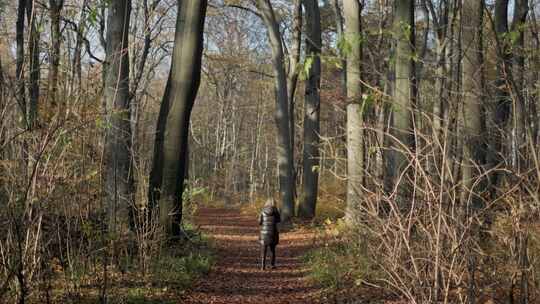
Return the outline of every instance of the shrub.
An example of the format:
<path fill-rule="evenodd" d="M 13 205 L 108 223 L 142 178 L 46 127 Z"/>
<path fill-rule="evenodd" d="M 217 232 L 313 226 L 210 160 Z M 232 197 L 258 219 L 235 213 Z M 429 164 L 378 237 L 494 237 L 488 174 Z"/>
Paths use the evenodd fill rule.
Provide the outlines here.
<path fill-rule="evenodd" d="M 308 278 L 323 287 L 332 291 L 359 285 L 365 280 L 369 280 L 376 276 L 376 268 L 367 253 L 367 249 L 363 241 L 358 241 L 356 235 L 340 220 L 336 225 L 329 220 L 325 222 L 326 227 L 319 233 L 322 240 L 322 246 L 308 252 L 303 258 L 304 262 L 308 268 Z"/>
<path fill-rule="evenodd" d="M 189 286 L 199 277 L 208 273 L 213 265 L 214 259 L 209 250 L 204 248 L 197 250 L 190 250 L 191 252 L 186 255 L 178 254 L 173 251 L 167 252 L 158 257 L 152 265 L 151 268 L 152 279 L 154 283 L 159 285 L 170 284 L 178 285 L 184 288 Z"/>

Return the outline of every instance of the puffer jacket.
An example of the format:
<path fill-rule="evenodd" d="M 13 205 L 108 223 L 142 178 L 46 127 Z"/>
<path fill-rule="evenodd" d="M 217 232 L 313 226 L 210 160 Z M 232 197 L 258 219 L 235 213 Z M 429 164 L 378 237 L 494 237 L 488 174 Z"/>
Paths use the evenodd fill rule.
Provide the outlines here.
<path fill-rule="evenodd" d="M 261 245 L 277 245 L 279 242 L 279 233 L 276 224 L 280 222 L 280 213 L 276 207 L 264 207 L 259 217 L 259 224 L 261 228 L 259 239 Z"/>

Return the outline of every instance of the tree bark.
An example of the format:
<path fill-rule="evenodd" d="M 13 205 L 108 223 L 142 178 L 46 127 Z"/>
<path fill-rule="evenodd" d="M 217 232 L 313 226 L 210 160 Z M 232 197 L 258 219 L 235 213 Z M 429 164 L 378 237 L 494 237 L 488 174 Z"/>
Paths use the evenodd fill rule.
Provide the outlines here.
<path fill-rule="evenodd" d="M 362 52 L 361 37 L 362 33 L 361 16 L 362 5 L 359 0 L 343 0 L 345 28 L 344 40 L 349 50 L 347 54 L 346 84 L 347 100 L 346 110 L 347 114 L 347 200 L 346 218 L 348 222 L 354 223 L 360 206 L 364 164 L 363 129 L 363 106 L 361 77 L 362 67 L 361 63 L 362 59 Z"/>
<path fill-rule="evenodd" d="M 50 67 L 49 70 L 49 90 L 48 94 L 52 104 L 56 107 L 57 100 L 58 82 L 58 78 L 60 58 L 60 48 L 61 42 L 60 25 L 60 21 L 61 11 L 64 4 L 64 0 L 49 0 L 49 8 L 51 40 L 51 48 L 49 62 Z"/>
<path fill-rule="evenodd" d="M 495 128 L 494 135 L 490 136 L 491 140 L 488 158 L 489 167 L 494 168 L 503 161 L 502 155 L 504 147 L 503 143 L 506 125 L 510 115 L 510 104 L 508 91 L 506 90 L 505 75 L 505 69 L 511 66 L 511 59 L 509 55 L 507 44 L 504 42 L 503 35 L 508 32 L 508 17 L 507 13 L 509 0 L 496 0 L 495 7 L 494 29 L 500 43 L 498 47 L 503 49 L 497 50 L 497 76 L 495 94 L 495 108 L 493 112 L 493 120 L 495 124 Z M 494 171 L 490 176 L 490 184 L 496 186 L 499 182 L 499 174 Z"/>
<path fill-rule="evenodd" d="M 447 40 L 449 28 L 448 24 L 449 16 L 449 8 L 450 4 L 446 1 L 440 1 L 437 7 L 435 7 L 432 0 L 422 0 L 425 6 L 433 19 L 435 36 L 436 38 L 436 67 L 435 72 L 436 76 L 435 83 L 435 89 L 437 96 L 433 103 L 433 136 L 435 141 L 439 142 L 442 131 L 443 122 L 445 115 L 444 111 L 448 111 L 447 107 L 448 101 L 448 94 L 447 83 L 448 79 L 447 58 L 446 59 L 447 51 Z"/>
<path fill-rule="evenodd" d="M 157 204 L 159 208 L 159 221 L 166 234 L 171 237 L 178 237 L 181 233 L 182 207 L 182 198 L 187 162 L 187 149 L 189 130 L 190 116 L 197 94 L 200 82 L 204 23 L 207 5 L 207 0 L 186 0 L 178 2 L 178 11 L 172 61 L 169 77 L 159 113 L 154 152 L 153 167 L 150 179 L 149 197 L 153 206 Z"/>
<path fill-rule="evenodd" d="M 519 149 L 522 143 L 526 117 L 523 115 L 524 107 L 524 99 L 521 90 L 523 63 L 522 58 L 515 54 L 515 49 L 519 49 L 523 44 L 523 29 L 519 27 L 526 19 L 528 11 L 528 0 L 518 0 L 514 5 L 514 17 L 509 30 L 508 15 L 509 0 L 496 0 L 495 5 L 495 16 L 493 25 L 495 30 L 497 46 L 497 61 L 496 101 L 495 108 L 492 114 L 496 130 L 491 137 L 490 150 L 488 154 L 488 163 L 490 168 L 494 168 L 505 161 L 504 155 L 509 156 L 512 167 L 517 168 Z M 493 172 L 490 176 L 490 184 L 496 186 L 501 183 L 501 173 Z M 504 144 L 510 129 L 510 146 Z M 509 35 L 510 29 L 517 34 L 517 39 L 511 39 L 513 35 Z M 496 187 L 492 187 L 492 194 L 496 192 Z M 512 115 L 512 124 L 508 125 Z M 514 75 L 515 70 L 518 74 Z"/>
<path fill-rule="evenodd" d="M 24 25 L 26 6 L 27 5 L 26 0 L 19 0 L 18 4 L 16 26 L 16 69 L 17 91 L 16 98 L 18 102 L 25 125 L 26 129 L 29 126 L 27 114 L 26 91 L 25 87 L 24 72 Z"/>
<path fill-rule="evenodd" d="M 40 68 L 40 62 L 39 53 L 40 55 L 39 43 L 40 35 L 36 23 L 37 17 L 35 7 L 36 3 L 32 1 L 26 5 L 27 17 L 30 29 L 28 45 L 30 61 L 29 62 L 29 94 L 28 123 L 29 129 L 32 129 L 36 126 L 38 117 L 38 108 L 40 89 L 39 91 Z"/>
<path fill-rule="evenodd" d="M 401 196 L 407 193 L 407 187 L 405 181 L 399 181 L 400 177 L 407 166 L 408 158 L 405 149 L 414 147 L 412 108 L 415 95 L 415 86 L 413 54 L 415 42 L 414 17 L 414 0 L 395 1 L 395 17 L 393 30 L 396 37 L 396 51 L 394 100 L 392 107 L 392 127 L 389 133 L 395 138 L 391 139 L 392 145 L 392 152 L 387 174 L 390 178 L 391 187 L 398 187 L 398 200 L 404 200 Z"/>
<path fill-rule="evenodd" d="M 299 73 L 299 68 L 298 64 L 300 59 L 302 28 L 302 7 L 301 0 L 294 0 L 294 13 L 292 45 L 291 51 L 289 57 L 289 68 L 287 82 L 289 104 L 289 124 L 291 152 L 293 156 L 293 165 L 294 167 L 295 144 L 295 96 Z M 297 172 L 293 166 L 292 182 L 294 186 L 293 191 L 293 196 L 296 197 L 296 176 Z"/>
<path fill-rule="evenodd" d="M 524 154 L 526 153 L 523 148 L 526 142 L 527 129 L 528 121 L 528 117 L 525 113 L 526 105 L 525 100 L 520 97 L 524 95 L 523 89 L 525 70 L 525 26 L 529 9 L 528 4 L 528 0 L 515 0 L 514 7 L 513 20 L 511 26 L 511 32 L 516 33 L 517 38 L 513 40 L 512 50 L 513 52 L 513 59 L 512 66 L 513 70 L 512 77 L 514 85 L 515 94 L 514 94 L 512 111 L 513 115 L 513 122 L 511 128 L 511 138 L 512 142 L 511 153 L 512 164 L 516 171 L 520 172 L 521 168 L 524 164 Z"/>
<path fill-rule="evenodd" d="M 482 139 L 483 135 L 482 117 L 483 89 L 482 79 L 483 67 L 482 37 L 484 0 L 476 0 L 472 1 L 464 1 L 462 11 L 462 45 L 466 46 L 464 49 L 464 54 L 462 63 L 463 97 L 462 125 L 464 138 L 463 151 L 462 175 L 463 181 L 463 189 L 461 192 L 461 201 L 464 207 L 468 205 L 472 206 L 477 204 L 479 199 L 478 192 L 473 187 L 476 178 L 482 174 L 479 170 L 485 162 Z"/>
<path fill-rule="evenodd" d="M 272 51 L 272 62 L 275 75 L 275 82 L 274 87 L 276 99 L 276 109 L 275 116 L 277 127 L 277 160 L 279 171 L 279 186 L 282 203 L 281 214 L 283 221 L 287 221 L 293 216 L 294 210 L 294 196 L 293 171 L 294 161 L 292 153 L 290 136 L 289 123 L 288 96 L 283 47 L 278 25 L 270 0 L 258 0 L 257 3 L 267 30 L 269 40 Z"/>
<path fill-rule="evenodd" d="M 334 14 L 336 26 L 336 32 L 338 41 L 344 40 L 344 20 L 339 3 L 339 0 L 332 0 L 332 9 Z M 341 83 L 342 95 L 346 97 L 347 91 L 346 86 L 347 82 L 346 75 L 346 55 L 343 49 L 338 47 L 339 56 L 341 60 L 342 70 L 340 74 L 341 78 Z"/>
<path fill-rule="evenodd" d="M 110 233 L 123 234 L 130 230 L 130 220 L 133 209 L 133 177 L 131 157 L 131 138 L 129 92 L 128 34 L 131 4 L 130 0 L 113 0 L 108 8 L 106 42 L 106 55 L 107 69 L 105 73 L 104 100 L 106 108 L 106 124 L 103 163 L 104 161 L 103 187 L 108 217 L 108 229 Z"/>
<path fill-rule="evenodd" d="M 322 45 L 320 12 L 317 0 L 303 0 L 304 7 L 306 12 L 306 58 L 310 58 L 311 64 L 305 84 L 304 111 L 304 137 L 303 160 L 303 193 L 298 210 L 298 216 L 305 218 L 310 218 L 314 217 L 317 200 L 319 171 L 320 173 L 319 163 L 320 103 L 320 90 L 321 68 L 320 54 Z"/>

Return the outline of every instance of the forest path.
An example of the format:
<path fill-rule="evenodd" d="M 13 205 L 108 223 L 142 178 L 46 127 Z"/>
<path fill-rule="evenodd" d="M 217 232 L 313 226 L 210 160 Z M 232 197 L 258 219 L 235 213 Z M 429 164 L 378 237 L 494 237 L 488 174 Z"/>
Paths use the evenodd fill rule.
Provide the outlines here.
<path fill-rule="evenodd" d="M 187 292 L 182 303 L 196 303 L 229 304 L 238 303 L 247 304 L 251 303 L 296 304 L 317 302 L 314 297 L 318 289 L 307 281 L 305 276 L 307 271 L 303 265 L 301 259 L 302 255 L 314 246 L 314 233 L 302 231 L 281 232 L 280 241 L 276 251 L 276 269 L 260 270 L 259 258 L 260 252 L 258 240 L 259 227 L 256 216 L 242 214 L 239 209 L 223 208 L 200 208 L 196 214 L 195 221 L 205 233 L 211 236 L 215 244 L 217 258 L 216 263 L 208 275 L 200 279 L 195 285 L 192 290 Z"/>

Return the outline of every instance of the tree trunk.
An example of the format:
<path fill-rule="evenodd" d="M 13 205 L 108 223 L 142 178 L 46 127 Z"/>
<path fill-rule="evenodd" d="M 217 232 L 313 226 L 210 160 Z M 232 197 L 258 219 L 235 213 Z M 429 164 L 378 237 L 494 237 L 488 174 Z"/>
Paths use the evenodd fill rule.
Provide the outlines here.
<path fill-rule="evenodd" d="M 29 128 L 32 129 L 36 126 L 38 117 L 39 88 L 40 70 L 40 60 L 39 56 L 40 52 L 39 45 L 39 39 L 40 35 L 36 23 L 37 17 L 35 7 L 36 3 L 32 1 L 26 5 L 27 17 L 30 28 L 28 47 L 30 60 L 29 63 L 29 97 L 28 120 Z"/>
<path fill-rule="evenodd" d="M 524 45 L 522 24 L 526 21 L 528 10 L 528 0 L 518 0 L 514 5 L 514 18 L 509 32 L 508 19 L 509 0 L 496 0 L 495 5 L 494 27 L 497 37 L 497 49 L 498 61 L 497 65 L 496 102 L 493 118 L 495 124 L 496 132 L 491 138 L 491 148 L 488 155 L 488 162 L 491 169 L 505 161 L 505 155 L 510 157 L 510 161 L 513 167 L 517 168 L 519 149 L 524 140 L 523 136 L 526 118 L 523 113 L 524 109 L 524 99 L 521 91 L 523 75 L 523 58 L 513 53 Z M 501 173 L 493 172 L 490 177 L 492 185 L 496 186 L 501 183 Z M 510 129 L 510 147 L 504 144 L 508 133 Z M 510 33 L 517 33 L 517 39 L 512 39 Z M 513 114 L 512 125 L 508 125 L 511 114 Z M 492 195 L 497 190 L 493 186 Z M 513 75 L 515 71 L 518 75 Z"/>
<path fill-rule="evenodd" d="M 320 120 L 319 116 L 320 110 L 320 90 L 321 68 L 320 54 L 322 45 L 320 12 L 317 0 L 303 0 L 304 6 L 306 13 L 306 58 L 311 59 L 311 64 L 305 84 L 304 117 L 304 137 L 303 160 L 303 193 L 301 201 L 299 205 L 298 216 L 305 218 L 314 218 L 317 199 L 319 174 L 320 170 L 319 166 L 319 146 Z"/>
<path fill-rule="evenodd" d="M 513 20 L 511 27 L 511 33 L 517 33 L 517 39 L 513 40 L 512 50 L 513 60 L 512 73 L 510 78 L 513 94 L 512 99 L 513 105 L 512 109 L 513 117 L 511 129 L 511 135 L 512 143 L 511 152 L 512 166 L 518 175 L 522 174 L 526 165 L 527 145 L 527 137 L 532 135 L 530 129 L 529 116 L 525 113 L 526 105 L 524 94 L 525 66 L 525 31 L 528 11 L 529 11 L 528 0 L 516 0 L 514 4 Z M 520 278 L 519 304 L 525 304 L 529 303 L 528 299 L 529 295 L 529 271 L 530 267 L 528 259 L 528 249 L 527 245 L 528 233 L 526 229 L 518 229 L 516 239 L 516 264 L 519 266 Z M 519 198 L 520 210 L 526 210 L 525 202 Z M 524 220 L 523 217 L 519 219 L 520 222 Z"/>
<path fill-rule="evenodd" d="M 187 149 L 189 130 L 190 116 L 197 94 L 200 82 L 204 23 L 207 5 L 207 0 L 185 0 L 178 2 L 178 10 L 173 55 L 169 77 L 159 113 L 154 152 L 153 166 L 149 192 L 151 204 L 159 206 L 159 221 L 166 234 L 171 237 L 180 237 L 182 214 L 182 198 L 187 162 Z"/>
<path fill-rule="evenodd" d="M 483 72 L 482 34 L 483 24 L 482 20 L 484 5 L 483 0 L 476 0 L 472 1 L 464 1 L 462 11 L 462 45 L 468 46 L 464 49 L 464 54 L 462 63 L 463 97 L 462 126 L 464 139 L 463 150 L 463 160 L 462 167 L 463 189 L 461 192 L 461 201 L 464 206 L 475 206 L 479 201 L 478 191 L 473 188 L 475 180 L 483 173 L 478 170 L 484 162 L 484 152 L 482 148 L 483 129 L 482 122 L 483 85 L 481 81 Z"/>
<path fill-rule="evenodd" d="M 498 37 L 499 44 L 497 47 L 502 49 L 497 50 L 497 75 L 495 94 L 496 103 L 493 113 L 493 120 L 495 124 L 495 130 L 491 137 L 491 142 L 488 157 L 489 168 L 494 168 L 503 161 L 504 141 L 506 125 L 510 115 L 510 105 L 509 94 L 506 88 L 505 75 L 505 69 L 511 67 L 511 59 L 509 55 L 508 48 L 503 36 L 508 32 L 508 16 L 507 12 L 508 8 L 509 0 L 497 0 L 495 3 L 495 12 L 494 25 L 495 33 Z M 499 182 L 499 174 L 494 171 L 490 176 L 490 184 L 496 186 Z M 490 187 L 493 189 L 497 187 Z"/>
<path fill-rule="evenodd" d="M 264 22 L 266 26 L 272 52 L 272 62 L 275 75 L 275 81 L 276 109 L 275 116 L 277 127 L 277 160 L 279 171 L 279 185 L 282 202 L 281 215 L 283 221 L 287 221 L 292 217 L 294 212 L 293 171 L 294 162 L 292 153 L 289 126 L 290 120 L 289 120 L 288 97 L 283 47 L 278 25 L 270 0 L 258 0 L 257 3 Z"/>
<path fill-rule="evenodd" d="M 105 197 L 105 203 L 108 209 L 108 229 L 110 233 L 119 234 L 125 234 L 130 228 L 130 218 L 133 207 L 133 178 L 131 156 L 131 138 L 129 92 L 128 32 L 129 26 L 131 4 L 130 0 L 113 0 L 109 8 L 107 19 L 108 29 L 106 35 L 106 55 L 107 69 L 105 73 L 104 100 L 106 107 L 106 117 L 107 127 L 105 131 L 104 156 L 103 188 Z"/>
<path fill-rule="evenodd" d="M 80 92 L 82 85 L 82 64 L 81 60 L 82 54 L 82 49 L 84 41 L 85 30 L 86 26 L 86 8 L 88 0 L 83 0 L 81 6 L 81 10 L 78 23 L 76 27 L 74 28 L 76 36 L 76 40 L 75 45 L 73 52 L 72 67 L 71 73 L 72 81 L 71 91 L 74 91 L 74 83 L 76 83 L 77 90 Z"/>
<path fill-rule="evenodd" d="M 295 96 L 299 73 L 299 68 L 298 64 L 300 59 L 302 27 L 302 7 L 301 0 L 294 0 L 294 21 L 293 29 L 292 46 L 289 58 L 289 68 L 287 82 L 289 104 L 289 124 L 291 152 L 293 156 L 293 169 L 292 182 L 294 186 L 293 189 L 293 196 L 296 197 L 296 175 L 297 173 L 294 167 L 295 143 Z"/>
<path fill-rule="evenodd" d="M 16 26 L 16 69 L 17 91 L 16 96 L 26 128 L 29 126 L 27 114 L 26 93 L 24 77 L 24 25 L 26 6 L 27 5 L 26 0 L 19 0 L 18 4 Z"/>
<path fill-rule="evenodd" d="M 332 0 L 332 9 L 334 14 L 336 26 L 336 33 L 338 41 L 342 41 L 344 38 L 344 22 L 343 17 L 339 3 L 339 0 Z M 338 46 L 339 56 L 341 60 L 342 72 L 340 73 L 341 79 L 341 84 L 342 96 L 346 96 L 347 92 L 346 87 L 347 82 L 346 75 L 346 55 L 343 48 Z"/>
<path fill-rule="evenodd" d="M 450 5 L 447 1 L 440 1 L 435 8 L 433 0 L 423 0 L 424 5 L 427 9 L 433 19 L 435 36 L 436 38 L 436 66 L 435 73 L 436 77 L 435 82 L 435 92 L 437 97 L 433 103 L 433 136 L 435 141 L 440 142 L 440 137 L 443 131 L 442 128 L 445 115 L 444 111 L 447 110 L 448 97 L 447 86 L 448 76 L 446 50 L 448 33 L 450 28 L 448 24 Z"/>
<path fill-rule="evenodd" d="M 513 40 L 512 50 L 513 52 L 513 60 L 512 65 L 513 71 L 512 76 L 515 94 L 514 94 L 512 111 L 513 115 L 513 119 L 511 137 L 512 141 L 511 154 L 512 164 L 517 172 L 521 172 L 521 166 L 523 166 L 524 157 L 526 152 L 523 149 L 526 142 L 528 120 L 525 111 L 526 107 L 524 99 L 516 96 L 523 96 L 525 68 L 525 28 L 529 7 L 528 6 L 528 0 L 515 0 L 514 7 L 513 19 L 511 27 L 511 32 L 517 34 L 517 38 Z"/>
<path fill-rule="evenodd" d="M 49 62 L 50 67 L 49 70 L 49 90 L 48 94 L 52 104 L 56 106 L 57 101 L 58 79 L 59 68 L 60 58 L 60 47 L 61 43 L 60 28 L 60 21 L 61 11 L 64 4 L 64 0 L 49 0 L 49 8 L 51 38 L 51 46 Z"/>
<path fill-rule="evenodd" d="M 362 31 L 361 20 L 361 15 L 362 5 L 359 0 L 343 0 L 344 9 L 345 31 L 345 44 L 350 47 L 347 56 L 346 84 L 347 98 L 347 162 L 347 202 L 346 217 L 348 222 L 355 222 L 358 212 L 361 199 L 361 191 L 363 179 L 364 154 L 363 139 L 363 108 L 361 74 L 362 49 L 361 40 Z"/>
<path fill-rule="evenodd" d="M 408 162 L 408 158 L 406 150 L 414 147 L 412 108 L 415 94 L 414 89 L 415 85 L 413 56 L 415 31 L 414 30 L 414 0 L 395 1 L 395 17 L 393 30 L 397 40 L 396 47 L 396 51 L 394 101 L 392 107 L 392 127 L 389 133 L 395 138 L 391 139 L 392 145 L 392 150 L 388 174 L 392 187 L 397 187 L 398 191 L 398 201 L 407 199 L 400 197 L 408 192 L 405 180 L 399 180 Z"/>

